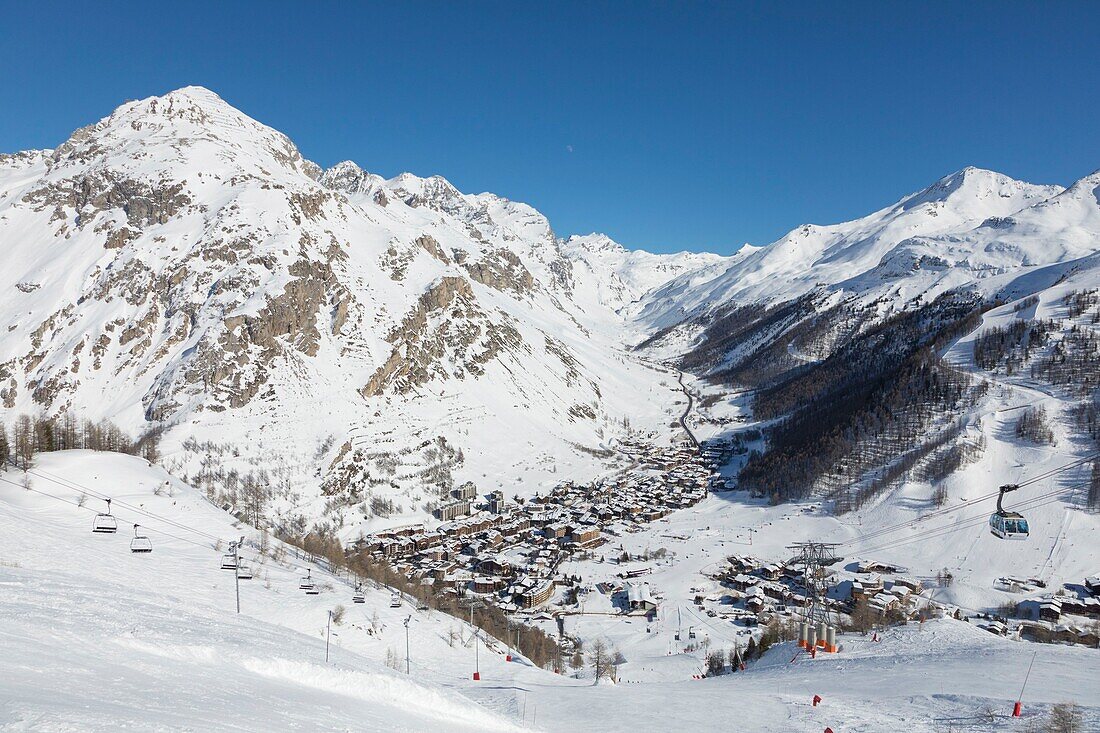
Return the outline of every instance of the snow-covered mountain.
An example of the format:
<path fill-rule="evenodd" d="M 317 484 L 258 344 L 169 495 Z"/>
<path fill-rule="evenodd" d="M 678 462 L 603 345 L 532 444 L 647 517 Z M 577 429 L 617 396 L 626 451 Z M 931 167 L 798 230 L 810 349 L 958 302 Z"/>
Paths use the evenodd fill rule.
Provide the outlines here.
<path fill-rule="evenodd" d="M 287 137 L 246 116 L 206 89 L 192 87 L 123 105 L 98 123 L 79 130 L 55 149 L 0 156 L 0 235 L 7 265 L 0 270 L 0 401 L 5 415 L 71 409 L 90 418 L 111 418 L 134 435 L 155 424 L 169 427 L 165 449 L 186 473 L 208 458 L 212 445 L 277 474 L 289 508 L 315 502 L 306 514 L 321 515 L 321 491 L 335 525 L 371 514 L 370 499 L 385 499 L 389 515 L 421 515 L 451 478 L 477 479 L 483 489 L 507 488 L 521 475 L 535 488 L 569 455 L 566 471 L 591 472 L 602 466 L 605 443 L 631 429 L 668 433 L 672 379 L 624 351 L 619 303 L 715 257 L 629 254 L 607 241 L 613 256 L 561 241 L 536 209 L 490 194 L 464 195 L 443 178 L 405 174 L 386 180 L 346 161 L 325 172 L 302 156 Z"/>
<path fill-rule="evenodd" d="M 755 307 L 759 311 L 810 296 L 816 313 L 841 303 L 876 304 L 879 317 L 930 302 L 943 293 L 960 287 L 991 295 L 1018 277 L 1044 267 L 1088 258 L 1100 249 L 1100 213 L 1095 194 L 1096 172 L 1070 187 L 1028 184 L 997 173 L 970 167 L 960 171 L 861 219 L 828 226 L 802 225 L 766 247 L 746 247 L 730 259 L 681 275 L 647 293 L 631 312 L 640 336 L 658 334 L 667 343 L 662 353 L 673 354 L 698 344 L 708 323 L 734 308 Z"/>

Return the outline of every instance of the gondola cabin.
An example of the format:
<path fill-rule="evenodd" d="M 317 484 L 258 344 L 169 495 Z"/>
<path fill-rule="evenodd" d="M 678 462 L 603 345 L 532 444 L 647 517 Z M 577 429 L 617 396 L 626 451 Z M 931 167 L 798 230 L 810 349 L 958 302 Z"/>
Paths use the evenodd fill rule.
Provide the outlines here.
<path fill-rule="evenodd" d="M 1000 539 L 1017 540 L 1026 540 L 1029 534 L 1028 522 L 1022 515 L 1016 512 L 1004 512 L 991 515 L 989 522 L 991 533 Z"/>
<path fill-rule="evenodd" d="M 1026 540 L 1029 533 L 1028 523 L 1025 517 L 1020 513 L 1004 510 L 1002 503 L 1005 494 L 1016 490 L 1020 487 L 1015 484 L 1008 484 L 999 487 L 996 512 L 990 516 L 989 522 L 991 533 L 1000 539 L 1017 540 Z"/>

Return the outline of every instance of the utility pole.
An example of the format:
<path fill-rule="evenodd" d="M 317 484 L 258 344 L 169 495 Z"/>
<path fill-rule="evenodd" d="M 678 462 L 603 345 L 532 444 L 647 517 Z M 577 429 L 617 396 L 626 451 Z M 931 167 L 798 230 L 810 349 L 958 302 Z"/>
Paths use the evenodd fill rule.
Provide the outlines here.
<path fill-rule="evenodd" d="M 474 609 L 482 605 L 478 600 L 472 598 L 468 601 L 468 605 L 470 612 L 470 623 L 474 636 L 475 658 L 475 670 L 473 674 L 473 680 L 478 682 L 481 678 L 479 664 L 479 629 L 474 624 Z"/>
<path fill-rule="evenodd" d="M 239 549 L 240 543 L 234 542 L 236 543 L 231 543 L 234 557 L 234 570 L 235 582 L 236 604 L 236 612 L 240 614 L 240 604 L 239 583 L 240 575 L 239 570 L 240 566 Z M 239 540 L 243 544 L 243 535 Z"/>
<path fill-rule="evenodd" d="M 410 668 L 410 653 L 409 634 L 409 630 L 411 615 L 408 615 L 404 621 L 404 625 L 406 632 L 406 673 L 411 675 Z"/>
<path fill-rule="evenodd" d="M 332 612 L 330 609 L 327 613 L 326 638 L 326 665 L 329 661 L 329 652 L 330 646 L 331 628 Z"/>

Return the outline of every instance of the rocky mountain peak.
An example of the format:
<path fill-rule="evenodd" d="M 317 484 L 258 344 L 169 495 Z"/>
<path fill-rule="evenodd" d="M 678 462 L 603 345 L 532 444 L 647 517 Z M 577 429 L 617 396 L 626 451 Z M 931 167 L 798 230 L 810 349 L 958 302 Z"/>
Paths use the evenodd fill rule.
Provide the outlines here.
<path fill-rule="evenodd" d="M 378 189 L 385 182 L 382 177 L 368 172 L 352 161 L 348 160 L 336 164 L 322 173 L 319 182 L 327 188 L 349 194 L 369 194 Z"/>
<path fill-rule="evenodd" d="M 232 106 L 207 88 L 191 86 L 160 95 L 125 103 L 97 123 L 77 130 L 52 152 L 51 169 L 57 177 L 88 170 L 109 168 L 136 173 L 145 178 L 182 178 L 190 174 L 233 175 L 242 173 L 264 178 L 297 177 L 316 178 L 320 170 L 315 164 L 304 159 L 294 144 L 283 134 L 258 122 Z"/>

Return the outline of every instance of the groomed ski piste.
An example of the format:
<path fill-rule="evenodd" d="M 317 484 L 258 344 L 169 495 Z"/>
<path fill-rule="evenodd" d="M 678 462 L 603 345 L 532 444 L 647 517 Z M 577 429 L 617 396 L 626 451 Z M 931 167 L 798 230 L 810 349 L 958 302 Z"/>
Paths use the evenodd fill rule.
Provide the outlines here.
<path fill-rule="evenodd" d="M 888 629 L 876 643 L 870 637 L 843 635 L 841 654 L 808 658 L 791 643 L 778 644 L 743 673 L 698 680 L 699 658 L 667 651 L 667 628 L 652 635 L 621 622 L 580 630 L 589 638 L 602 634 L 627 654 L 618 685 L 548 672 L 519 659 L 507 662 L 500 642 L 478 648 L 479 682 L 472 679 L 475 663 L 469 627 L 445 613 L 419 611 L 405 601 L 393 609 L 388 588 L 369 588 L 363 604 L 353 604 L 349 583 L 299 559 L 259 557 L 259 536 L 156 467 L 130 456 L 80 451 L 39 455 L 29 474 L 10 469 L 0 476 L 0 640 L 0 730 L 141 731 L 505 731 L 509 730 L 702 731 L 863 731 L 1024 730 L 1056 702 L 1073 701 L 1084 706 L 1088 725 L 1100 726 L 1100 703 L 1094 684 L 1100 673 L 1100 654 L 1083 647 L 1032 644 L 1000 638 L 962 621 L 946 619 Z M 752 507 L 712 496 L 692 511 L 676 513 L 654 533 L 704 526 L 755 525 L 754 553 L 799 538 L 810 522 L 833 521 L 802 514 L 799 507 Z M 699 530 L 657 579 L 670 597 L 679 595 L 677 584 L 697 584 L 704 555 L 695 549 L 715 537 Z M 243 555 L 255 578 L 240 582 L 241 614 L 236 614 L 234 572 L 218 569 L 229 540 L 246 537 Z M 106 506 L 99 497 L 112 496 L 117 534 L 93 534 L 92 518 Z M 150 554 L 130 553 L 134 521 L 154 545 Z M 344 622 L 332 627 L 329 661 L 325 660 L 328 610 L 345 607 Z M 1020 719 L 1008 718 L 1033 659 Z M 298 585 L 308 571 L 321 593 L 307 597 Z M 411 675 L 404 674 L 407 617 Z M 658 541 L 639 532 L 630 542 Z M 662 610 L 665 627 L 673 607 Z M 460 638 L 448 643 L 452 628 Z"/>

